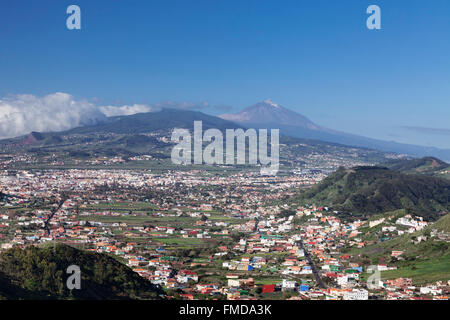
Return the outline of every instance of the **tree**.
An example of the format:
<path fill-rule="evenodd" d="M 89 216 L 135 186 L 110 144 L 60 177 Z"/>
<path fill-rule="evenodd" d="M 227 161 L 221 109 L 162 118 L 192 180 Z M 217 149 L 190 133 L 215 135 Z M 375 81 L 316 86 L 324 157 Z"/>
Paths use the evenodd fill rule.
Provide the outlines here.
<path fill-rule="evenodd" d="M 283 295 L 284 300 L 286 300 L 292 297 L 292 293 L 288 292 L 285 292 Z"/>
<path fill-rule="evenodd" d="M 291 216 L 296 215 L 296 211 L 289 209 L 290 210 L 285 210 L 281 211 L 280 216 L 283 217 L 287 217 Z"/>

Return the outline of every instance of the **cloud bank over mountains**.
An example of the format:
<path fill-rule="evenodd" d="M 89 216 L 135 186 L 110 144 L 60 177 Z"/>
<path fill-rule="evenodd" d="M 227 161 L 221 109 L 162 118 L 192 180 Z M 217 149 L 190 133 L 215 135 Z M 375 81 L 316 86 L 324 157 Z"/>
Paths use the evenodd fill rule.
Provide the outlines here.
<path fill-rule="evenodd" d="M 76 100 L 69 94 L 59 92 L 41 97 L 28 94 L 9 96 L 10 97 L 0 99 L 0 138 L 6 138 L 18 136 L 26 134 L 32 131 L 60 131 L 69 129 L 78 126 L 92 124 L 105 118 L 105 115 L 93 104 L 85 100 Z"/>
<path fill-rule="evenodd" d="M 163 108 L 171 108 L 189 110 L 201 110 L 212 107 L 216 109 L 216 106 L 212 106 L 205 102 L 201 103 L 179 102 L 165 102 L 152 105 L 144 104 L 139 104 L 116 106 L 99 106 L 87 100 L 82 99 L 78 100 L 68 93 L 57 92 L 41 97 L 29 94 L 13 95 L 4 98 L 0 98 L 0 139 L 15 137 L 27 134 L 33 131 L 44 132 L 67 130 L 79 126 L 94 124 L 105 119 L 112 116 L 130 115 L 138 113 L 151 112 L 155 112 L 159 111 Z"/>
<path fill-rule="evenodd" d="M 133 105 L 127 105 L 116 107 L 118 106 L 103 106 L 99 107 L 99 109 L 102 113 L 108 117 L 126 115 L 130 115 L 138 113 L 152 112 L 159 111 L 159 109 L 148 105 L 140 104 L 135 104 Z"/>
<path fill-rule="evenodd" d="M 106 115 L 107 117 L 125 115 L 130 115 L 138 113 L 151 112 L 157 112 L 164 108 L 168 108 L 184 110 L 204 110 L 212 107 L 216 109 L 220 106 L 212 106 L 207 102 L 198 103 L 184 102 L 178 102 L 168 101 L 150 105 L 146 104 L 140 104 L 117 106 L 103 106 L 99 107 L 100 111 Z"/>

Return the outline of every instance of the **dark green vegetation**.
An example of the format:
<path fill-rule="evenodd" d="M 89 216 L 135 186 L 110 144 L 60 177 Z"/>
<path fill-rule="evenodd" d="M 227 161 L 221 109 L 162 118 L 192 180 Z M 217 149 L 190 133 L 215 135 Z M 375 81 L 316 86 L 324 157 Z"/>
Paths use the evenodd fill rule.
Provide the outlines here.
<path fill-rule="evenodd" d="M 124 265 L 108 255 L 82 251 L 63 244 L 51 244 L 46 246 L 38 247 L 31 246 L 24 249 L 16 248 L 9 249 L 0 255 L 0 298 L 7 299 L 154 299 L 159 298 L 159 289 Z M 81 290 L 69 290 L 66 285 L 67 277 L 71 276 L 65 272 L 70 265 L 78 265 L 81 270 Z"/>
<path fill-rule="evenodd" d="M 383 163 L 382 165 L 390 169 L 406 173 L 414 173 L 427 175 L 434 176 L 442 176 L 444 175 L 443 171 L 450 170 L 450 165 L 442 160 L 432 157 L 425 157 L 423 158 L 407 160 L 394 160 L 387 162 Z"/>
<path fill-rule="evenodd" d="M 418 175 L 406 174 L 380 167 L 356 167 L 351 169 L 341 168 L 313 187 L 300 196 L 300 200 L 305 203 L 328 206 L 335 210 L 340 211 L 345 216 L 369 216 L 376 213 L 381 213 L 401 209 L 405 209 L 409 212 L 423 217 L 428 220 L 435 220 L 441 211 L 450 212 L 450 181 L 440 178 Z"/>

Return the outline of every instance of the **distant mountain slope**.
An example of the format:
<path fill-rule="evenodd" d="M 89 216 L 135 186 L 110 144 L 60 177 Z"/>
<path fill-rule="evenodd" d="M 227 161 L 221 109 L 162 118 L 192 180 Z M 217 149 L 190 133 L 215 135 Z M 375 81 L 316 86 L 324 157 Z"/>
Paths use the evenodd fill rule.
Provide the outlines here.
<path fill-rule="evenodd" d="M 205 114 L 201 112 L 172 109 L 163 109 L 158 112 L 141 113 L 125 116 L 108 117 L 106 122 L 94 125 L 75 128 L 60 134 L 83 134 L 97 132 L 123 134 L 135 134 L 149 132 L 162 131 L 166 130 L 171 132 L 172 128 L 182 128 L 193 129 L 194 121 L 202 121 L 202 126 L 204 130 L 211 128 L 215 128 L 222 130 L 233 128 L 243 128 L 242 126 L 223 119 Z"/>
<path fill-rule="evenodd" d="M 248 127 L 261 128 L 259 127 L 274 128 L 279 128 L 282 134 L 299 138 L 314 139 L 337 143 L 352 146 L 362 147 L 389 152 L 403 153 L 415 156 L 433 156 L 450 161 L 450 150 L 431 147 L 419 146 L 369 138 L 357 135 L 329 129 L 316 124 L 304 116 L 298 113 L 283 107 L 269 100 L 267 100 L 249 107 L 236 114 L 224 114 L 219 117 L 239 123 Z"/>
<path fill-rule="evenodd" d="M 75 128 L 67 131 L 42 133 L 34 132 L 26 136 L 2 140 L 0 142 L 0 151 L 7 153 L 30 152 L 42 158 L 56 155 L 65 160 L 70 161 L 76 158 L 85 159 L 90 157 L 115 156 L 131 157 L 137 155 L 151 155 L 155 159 L 169 159 L 172 146 L 174 145 L 170 140 L 173 129 L 178 128 L 193 129 L 194 121 L 201 120 L 203 130 L 215 127 L 224 133 L 225 129 L 245 128 L 245 126 L 226 120 L 199 112 L 171 109 L 164 109 L 158 112 L 133 114 L 135 115 L 112 117 L 101 123 Z M 315 161 L 326 162 L 328 158 L 347 159 L 364 163 L 372 163 L 384 161 L 394 155 L 365 148 L 358 148 L 317 140 L 296 138 L 280 135 L 280 156 L 282 163 L 304 163 L 306 156 L 312 154 L 316 156 Z M 314 161 L 309 158 L 305 160 Z"/>
<path fill-rule="evenodd" d="M 267 124 L 267 123 L 280 124 L 291 126 L 296 126 L 306 128 L 313 130 L 318 130 L 321 128 L 304 116 L 281 106 L 268 99 L 263 102 L 260 102 L 243 110 L 237 114 L 226 114 L 219 116 L 222 118 L 228 120 L 237 122 Z"/>
<path fill-rule="evenodd" d="M 44 247 L 37 247 L 31 246 L 24 249 L 16 248 L 10 249 L 0 254 L 0 297 L 7 299 L 154 299 L 159 298 L 159 289 L 130 269 L 113 258 L 103 254 L 82 251 L 63 244 L 52 244 Z M 69 290 L 66 286 L 67 277 L 66 270 L 71 265 L 76 265 L 80 267 L 82 277 L 80 290 Z"/>
<path fill-rule="evenodd" d="M 300 196 L 301 200 L 307 203 L 313 203 L 328 206 L 345 214 L 362 215 L 369 215 L 402 209 L 430 220 L 436 219 L 441 211 L 450 212 L 450 181 L 438 178 L 419 175 L 406 174 L 380 167 L 356 167 L 349 169 L 341 168 L 310 189 Z"/>
<path fill-rule="evenodd" d="M 384 166 L 394 170 L 406 173 L 414 173 L 427 175 L 434 176 L 442 176 L 444 170 L 450 170 L 450 164 L 447 163 L 439 159 L 432 157 L 423 157 L 425 158 L 405 160 L 403 159 L 389 161 L 382 164 Z"/>
<path fill-rule="evenodd" d="M 26 151 L 45 156 L 54 153 L 65 153 L 71 158 L 99 156 L 131 156 L 145 154 L 151 154 L 158 158 L 165 158 L 170 157 L 170 145 L 169 141 L 173 128 L 183 128 L 193 130 L 194 121 L 202 121 L 202 129 L 216 128 L 222 131 L 226 129 L 243 128 L 241 125 L 199 112 L 173 109 L 163 109 L 158 112 L 141 113 L 125 116 L 110 117 L 103 122 L 91 125 L 74 128 L 66 131 L 41 133 L 33 132 L 25 136 L 0 141 L 0 148 L 6 152 Z"/>
<path fill-rule="evenodd" d="M 213 127 L 221 130 L 237 128 L 244 128 L 241 125 L 199 112 L 173 109 L 163 109 L 158 112 L 141 113 L 125 116 L 117 116 L 108 118 L 104 121 L 96 124 L 78 127 L 69 130 L 57 132 L 44 132 L 46 133 L 33 132 L 25 136 L 14 138 L 0 140 L 0 146 L 13 148 L 22 147 L 26 148 L 56 146 L 64 147 L 74 144 L 90 144 L 98 142 L 106 143 L 110 142 L 115 145 L 119 146 L 123 144 L 130 146 L 147 145 L 158 144 L 156 137 L 142 135 L 145 134 L 153 134 L 156 136 L 170 136 L 174 128 L 183 128 L 192 130 L 194 125 L 194 121 L 202 121 L 202 125 L 203 131 Z"/>

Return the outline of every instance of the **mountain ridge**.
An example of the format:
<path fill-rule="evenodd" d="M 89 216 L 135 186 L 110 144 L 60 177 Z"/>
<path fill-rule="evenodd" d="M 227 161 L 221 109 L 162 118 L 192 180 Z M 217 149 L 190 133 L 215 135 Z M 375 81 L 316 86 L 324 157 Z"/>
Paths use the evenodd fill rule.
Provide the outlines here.
<path fill-rule="evenodd" d="M 409 159 L 393 160 L 383 163 L 382 165 L 391 169 L 394 170 L 406 173 L 411 173 L 428 175 L 433 176 L 442 176 L 444 170 L 450 170 L 450 164 L 447 163 L 437 158 L 433 157 L 422 157 L 424 158 L 413 159 Z"/>
<path fill-rule="evenodd" d="M 279 128 L 281 134 L 297 137 L 314 139 L 343 144 L 348 146 L 363 147 L 388 152 L 393 152 L 421 157 L 426 156 L 433 156 L 450 161 L 450 149 L 445 149 L 415 145 L 375 139 L 326 128 L 316 124 L 303 115 L 274 103 L 270 100 L 265 100 L 242 110 L 242 111 L 235 114 L 223 114 L 219 116 L 223 119 L 231 120 L 248 127 L 252 127 Z"/>
<path fill-rule="evenodd" d="M 183 128 L 193 130 L 194 120 L 202 120 L 202 129 L 216 128 L 223 132 L 227 129 L 246 129 L 245 126 L 200 112 L 171 109 L 164 109 L 157 112 L 141 113 L 132 115 L 111 117 L 106 121 L 99 124 L 79 127 L 64 131 L 41 133 L 34 132 L 28 135 L 12 139 L 1 140 L 0 145 L 4 152 L 12 153 L 23 152 L 30 152 L 38 156 L 47 157 L 57 154 L 68 160 L 67 156 L 80 158 L 106 156 L 121 156 L 130 157 L 138 155 L 151 155 L 159 159 L 169 159 L 171 150 L 174 144 L 171 140 L 171 133 L 173 128 Z M 357 158 L 366 163 L 384 161 L 388 159 L 387 153 L 362 147 L 356 148 L 336 143 L 310 139 L 295 138 L 288 136 L 280 135 L 281 161 L 299 162 L 298 158 L 306 154 L 335 155 L 353 160 Z"/>

